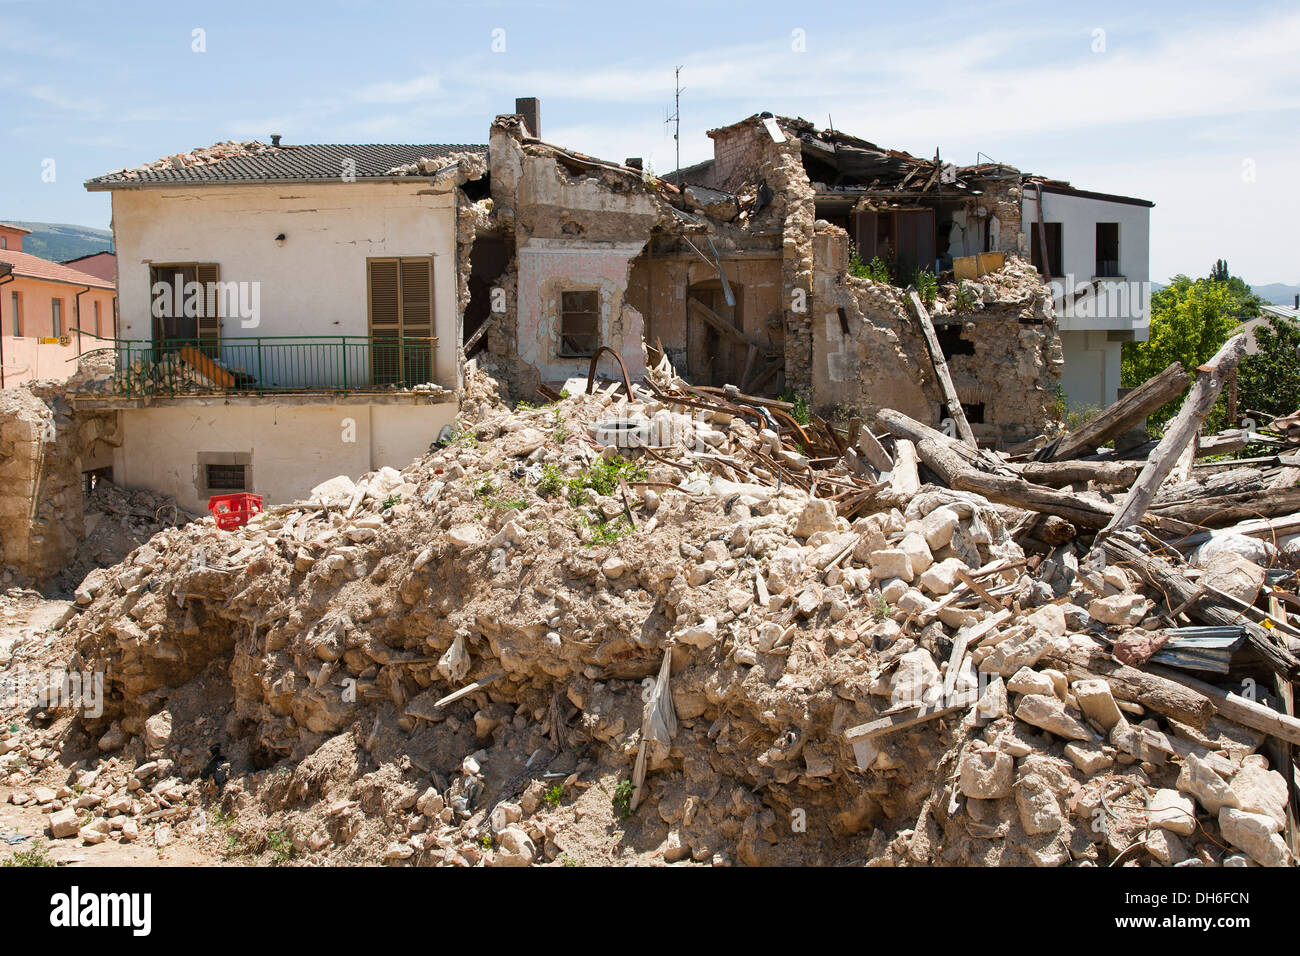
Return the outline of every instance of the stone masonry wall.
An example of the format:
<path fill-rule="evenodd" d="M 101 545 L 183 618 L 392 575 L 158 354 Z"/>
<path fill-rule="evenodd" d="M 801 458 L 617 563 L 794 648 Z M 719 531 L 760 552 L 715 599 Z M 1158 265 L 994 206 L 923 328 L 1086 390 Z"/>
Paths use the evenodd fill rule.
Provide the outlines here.
<path fill-rule="evenodd" d="M 82 453 L 96 441 L 112 441 L 118 425 L 115 412 L 74 413 L 59 386 L 46 381 L 0 392 L 0 554 L 5 568 L 27 582 L 41 583 L 61 571 L 74 557 L 85 532 L 82 487 Z"/>

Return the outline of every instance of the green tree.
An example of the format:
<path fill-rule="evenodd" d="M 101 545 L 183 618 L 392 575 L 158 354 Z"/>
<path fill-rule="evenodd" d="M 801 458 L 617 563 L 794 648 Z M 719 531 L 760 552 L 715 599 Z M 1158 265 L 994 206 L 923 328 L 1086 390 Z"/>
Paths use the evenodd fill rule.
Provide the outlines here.
<path fill-rule="evenodd" d="M 1215 281 L 1227 282 L 1230 278 L 1230 274 L 1227 263 L 1225 259 L 1217 259 L 1210 273 L 1210 278 Z"/>
<path fill-rule="evenodd" d="M 1127 388 L 1140 385 L 1177 359 L 1190 372 L 1212 357 L 1239 325 L 1239 316 L 1250 312 L 1249 307 L 1230 283 L 1209 278 L 1193 280 L 1183 274 L 1173 277 L 1170 285 L 1151 296 L 1151 317 L 1148 341 L 1123 343 L 1121 381 Z M 1151 415 L 1149 425 L 1154 428 L 1162 425 L 1175 413 L 1181 402 L 1181 396 Z"/>
<path fill-rule="evenodd" d="M 1266 322 L 1255 327 L 1254 334 L 1257 352 L 1244 357 L 1238 371 L 1239 408 L 1252 410 L 1275 416 L 1290 414 L 1300 406 L 1300 325 L 1277 316 L 1269 316 Z"/>

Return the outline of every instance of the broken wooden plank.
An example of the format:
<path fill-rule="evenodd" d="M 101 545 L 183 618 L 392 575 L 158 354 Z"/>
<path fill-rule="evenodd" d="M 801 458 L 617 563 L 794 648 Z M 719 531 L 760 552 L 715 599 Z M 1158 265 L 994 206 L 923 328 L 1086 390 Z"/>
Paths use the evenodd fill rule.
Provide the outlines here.
<path fill-rule="evenodd" d="M 917 451 L 913 443 L 906 439 L 899 439 L 896 443 L 896 452 L 891 474 L 890 487 L 893 493 L 904 496 L 914 495 L 921 488 L 917 468 L 918 460 Z"/>
<path fill-rule="evenodd" d="M 859 430 L 857 445 L 859 451 L 869 464 L 881 472 L 891 472 L 894 467 L 893 461 L 880 443 L 867 427 Z"/>
<path fill-rule="evenodd" d="M 727 322 L 697 299 L 693 298 L 687 298 L 688 306 L 693 309 L 703 319 L 717 330 L 766 354 L 774 352 L 772 346 L 746 333 L 742 330 Z"/>
<path fill-rule="evenodd" d="M 919 322 L 944 399 L 946 407 L 955 424 L 958 436 L 964 443 L 973 448 L 978 448 L 977 442 L 968 422 L 951 378 L 948 367 L 928 312 L 916 292 L 912 290 L 908 297 Z"/>
<path fill-rule="evenodd" d="M 1292 744 L 1300 744 L 1300 719 L 1272 710 L 1265 705 L 1230 692 L 1180 672 L 1152 665 L 1149 672 L 1183 686 L 1204 696 L 1211 701 L 1222 717 Z"/>
<path fill-rule="evenodd" d="M 1224 384 L 1226 373 L 1237 365 L 1245 353 L 1246 335 L 1238 334 L 1227 341 L 1211 359 L 1197 370 L 1196 379 L 1180 410 L 1168 427 L 1162 439 L 1112 519 L 1101 532 L 1107 534 L 1136 525 L 1146 511 L 1149 504 L 1188 444 L 1193 441 L 1202 423 L 1211 410 Z"/>
<path fill-rule="evenodd" d="M 1052 462 L 1029 461 L 1012 465 L 1027 480 L 1054 487 L 1082 482 L 1093 482 L 1104 486 L 1128 488 L 1139 475 L 1142 467 L 1140 463 L 1132 462 L 1072 461 Z"/>
<path fill-rule="evenodd" d="M 490 313 L 488 317 L 484 320 L 465 342 L 463 349 L 464 355 L 467 357 L 471 355 L 478 344 L 489 330 L 495 320 L 497 313 Z"/>
<path fill-rule="evenodd" d="M 1142 423 L 1154 412 L 1178 396 L 1192 379 L 1177 361 L 1163 371 L 1115 402 L 1090 421 L 1063 437 L 1059 443 L 1044 450 L 1044 461 L 1059 461 L 1077 458 L 1094 453 L 1098 448 Z"/>
<path fill-rule="evenodd" d="M 1158 504 L 1151 508 L 1152 513 L 1196 524 L 1218 527 L 1253 518 L 1270 518 L 1291 515 L 1300 509 L 1300 486 L 1273 490 L 1248 491 L 1203 498 Z"/>
<path fill-rule="evenodd" d="M 1205 696 L 1146 671 L 1115 662 L 1101 646 L 1087 648 L 1072 644 L 1063 650 L 1049 653 L 1044 660 L 1067 674 L 1071 680 L 1101 679 L 1107 682 L 1116 698 L 1135 702 L 1198 729 L 1204 728 L 1216 711 L 1214 704 Z"/>
<path fill-rule="evenodd" d="M 957 700 L 945 697 L 935 704 L 927 704 L 909 708 L 854 727 L 845 732 L 846 739 L 850 744 L 908 728 L 952 713 L 967 708 L 975 703 L 977 699 L 974 693 L 961 694 Z"/>
<path fill-rule="evenodd" d="M 470 684 L 436 701 L 433 707 L 440 708 L 449 705 L 485 687 L 503 676 L 503 672 L 497 672 Z"/>

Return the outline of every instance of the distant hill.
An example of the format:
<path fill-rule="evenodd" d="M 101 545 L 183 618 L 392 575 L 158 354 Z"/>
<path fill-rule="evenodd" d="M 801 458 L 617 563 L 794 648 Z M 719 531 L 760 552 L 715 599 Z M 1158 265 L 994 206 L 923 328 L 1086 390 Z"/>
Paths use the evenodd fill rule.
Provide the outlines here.
<path fill-rule="evenodd" d="M 1296 294 L 1300 294 L 1300 284 L 1290 285 L 1279 283 L 1271 283 L 1251 286 L 1252 291 L 1263 299 L 1267 304 L 1294 306 Z M 1152 291 L 1157 292 L 1168 287 L 1165 283 L 1151 282 Z"/>
<path fill-rule="evenodd" d="M 113 249 L 111 231 L 75 225 L 35 222 L 14 222 L 12 223 L 33 231 L 24 238 L 23 251 L 39 257 L 58 262 Z"/>
<path fill-rule="evenodd" d="M 1281 283 L 1271 283 L 1264 285 L 1251 286 L 1252 290 L 1269 304 L 1294 306 L 1296 294 L 1300 294 L 1300 284 L 1288 285 Z"/>

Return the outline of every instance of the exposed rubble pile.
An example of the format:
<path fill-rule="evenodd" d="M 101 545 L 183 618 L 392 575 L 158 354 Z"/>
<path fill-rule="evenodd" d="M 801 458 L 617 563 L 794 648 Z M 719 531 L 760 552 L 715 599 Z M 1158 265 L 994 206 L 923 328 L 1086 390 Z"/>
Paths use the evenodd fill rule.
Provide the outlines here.
<path fill-rule="evenodd" d="M 85 538 L 79 542 L 74 560 L 52 580 L 57 590 L 73 595 L 88 574 L 97 569 L 115 565 L 162 530 L 182 526 L 198 517 L 182 509 L 169 497 L 145 490 L 126 490 L 105 479 L 99 479 L 83 498 Z"/>
<path fill-rule="evenodd" d="M 1043 446 L 1033 461 L 980 451 L 887 409 L 852 435 L 792 420 L 784 403 L 683 385 L 661 360 L 641 384 L 600 386 L 541 407 L 500 408 L 482 371 L 469 370 L 481 413 L 408 468 L 323 482 L 306 501 L 274 508 L 229 533 L 204 520 L 161 532 L 118 565 L 89 575 L 54 648 L 16 653 L 8 674 L 65 666 L 69 672 L 106 675 L 100 709 L 48 704 L 0 740 L 0 782 L 48 810 L 52 835 L 89 841 L 189 839 L 268 861 L 515 865 L 615 862 L 1118 865 L 1290 865 L 1296 832 L 1287 785 L 1300 726 L 1288 709 L 1298 646 L 1283 607 L 1295 597 L 1287 551 L 1234 519 L 1198 518 L 1200 558 L 1183 560 L 1189 505 L 1223 486 L 1184 480 L 1162 508 L 1140 508 L 1133 529 L 1100 527 L 1125 509 L 1160 449 L 1133 465 L 1091 453 L 1053 462 L 1070 440 L 1100 443 L 1153 394 L 1129 398 L 1089 431 Z M 1202 370 L 1187 402 L 1202 398 Z"/>
<path fill-rule="evenodd" d="M 137 178 L 144 173 L 211 165 L 228 160 L 277 152 L 287 147 L 274 146 L 255 141 L 232 141 L 223 142 L 156 160 L 136 167 L 117 170 L 107 175 L 120 175 L 128 179 Z"/>

